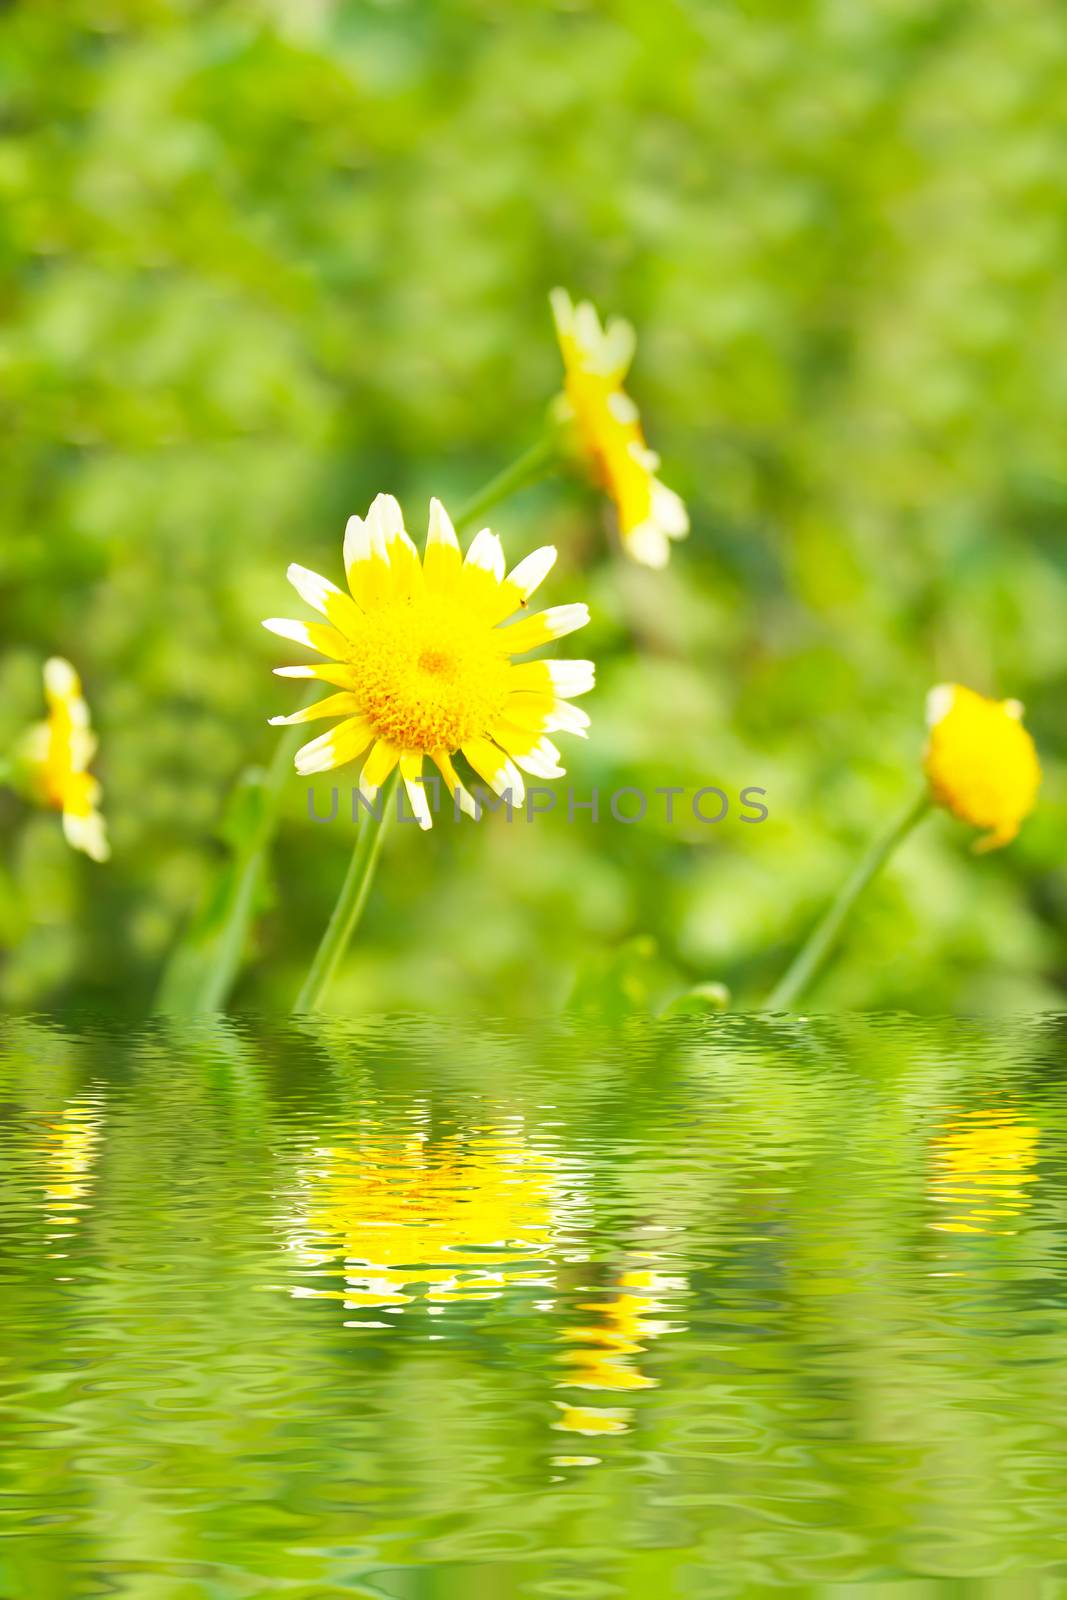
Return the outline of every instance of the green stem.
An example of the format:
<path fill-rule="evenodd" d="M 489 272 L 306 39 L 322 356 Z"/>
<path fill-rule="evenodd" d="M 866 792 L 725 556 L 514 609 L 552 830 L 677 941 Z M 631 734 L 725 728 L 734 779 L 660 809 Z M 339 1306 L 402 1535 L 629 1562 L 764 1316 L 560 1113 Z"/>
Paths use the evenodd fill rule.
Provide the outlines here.
<path fill-rule="evenodd" d="M 223 1010 L 238 975 L 259 894 L 268 848 L 277 826 L 283 793 L 303 731 L 300 726 L 287 726 L 277 742 L 268 769 L 248 769 L 237 782 L 229 798 L 224 832 L 230 842 L 232 856 L 219 870 L 204 901 L 172 951 L 161 976 L 154 1005 L 155 1012 L 186 1017 Z M 317 696 L 317 686 L 304 702 L 309 705 Z"/>
<path fill-rule="evenodd" d="M 792 1008 L 817 976 L 831 953 L 852 910 L 864 891 L 881 870 L 899 846 L 931 808 L 931 799 L 924 791 L 906 810 L 883 837 L 874 844 L 844 885 L 826 915 L 813 931 L 768 999 L 764 1009 L 772 1011 L 785 1011 Z"/>
<path fill-rule="evenodd" d="M 555 432 L 549 427 L 546 431 L 540 440 L 492 479 L 461 507 L 454 523 L 457 532 L 462 532 L 498 503 L 547 474 L 560 454 Z"/>
<path fill-rule="evenodd" d="M 387 827 L 396 786 L 397 772 L 395 768 L 379 792 L 380 821 L 367 810 L 359 823 L 355 846 L 339 896 L 315 956 L 293 1008 L 294 1014 L 320 1010 L 322 999 L 358 923 L 367 899 Z"/>

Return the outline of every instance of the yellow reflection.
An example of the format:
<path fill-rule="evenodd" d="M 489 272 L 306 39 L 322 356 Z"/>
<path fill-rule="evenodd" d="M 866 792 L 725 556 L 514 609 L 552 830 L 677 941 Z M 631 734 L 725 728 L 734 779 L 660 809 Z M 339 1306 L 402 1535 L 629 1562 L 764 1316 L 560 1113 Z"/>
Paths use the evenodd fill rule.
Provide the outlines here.
<path fill-rule="evenodd" d="M 1026 1186 L 1036 1181 L 1036 1152 L 1039 1135 L 1038 1127 L 1021 1121 L 1012 1109 L 960 1113 L 947 1120 L 932 1146 L 934 1169 L 930 1186 L 934 1200 L 947 1208 L 946 1218 L 931 1225 L 941 1231 L 961 1233 L 1010 1234 L 1017 1230 L 1003 1223 L 1024 1213 L 1030 1204 Z"/>
<path fill-rule="evenodd" d="M 545 1258 L 553 1237 L 555 1204 L 553 1163 L 529 1145 L 521 1128 L 491 1126 L 431 1142 L 422 1130 L 386 1132 L 370 1125 L 354 1144 L 321 1150 L 315 1167 L 305 1175 L 305 1204 L 293 1244 L 303 1262 L 312 1267 L 343 1261 L 344 1290 L 303 1289 L 297 1293 L 341 1299 L 349 1307 L 402 1306 L 418 1297 L 434 1303 L 488 1299 L 513 1286 L 544 1283 Z"/>
<path fill-rule="evenodd" d="M 590 1436 L 626 1432 L 632 1412 L 624 1408 L 598 1408 L 567 1405 L 556 1402 L 561 1416 L 553 1425 L 556 1429 Z"/>
<path fill-rule="evenodd" d="M 636 1359 L 647 1349 L 647 1341 L 673 1329 L 659 1314 L 665 1309 L 664 1293 L 685 1288 L 685 1282 L 646 1268 L 633 1268 L 619 1274 L 614 1285 L 615 1292 L 608 1299 L 584 1304 L 580 1309 L 596 1313 L 595 1321 L 567 1330 L 564 1337 L 581 1347 L 567 1352 L 560 1359 L 572 1370 L 558 1387 L 614 1391 L 635 1391 L 656 1386 L 656 1380 L 641 1372 Z M 560 1405 L 561 1416 L 554 1426 L 575 1433 L 625 1432 L 631 1414 L 628 1410 Z"/>
<path fill-rule="evenodd" d="M 101 1137 L 102 1118 L 100 1107 L 84 1098 L 65 1107 L 56 1121 L 45 1124 L 45 1197 L 47 1221 L 58 1229 L 68 1229 L 79 1224 L 81 1212 L 87 1208 L 97 1147 Z"/>

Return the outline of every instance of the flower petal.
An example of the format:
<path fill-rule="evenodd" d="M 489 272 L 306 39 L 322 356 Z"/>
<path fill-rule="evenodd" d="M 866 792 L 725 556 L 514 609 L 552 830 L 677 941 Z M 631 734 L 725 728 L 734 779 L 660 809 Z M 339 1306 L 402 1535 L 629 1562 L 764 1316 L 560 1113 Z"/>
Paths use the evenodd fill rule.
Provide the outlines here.
<path fill-rule="evenodd" d="M 352 716 L 308 743 L 295 753 L 294 763 L 297 771 L 303 775 L 334 769 L 357 759 L 367 747 L 374 735 L 372 727 L 362 717 Z"/>
<path fill-rule="evenodd" d="M 367 518 L 368 526 L 379 534 L 386 548 L 395 541 L 409 540 L 405 530 L 402 511 L 396 498 L 390 494 L 379 493 L 371 504 Z"/>
<path fill-rule="evenodd" d="M 103 862 L 109 858 L 110 850 L 103 817 L 95 809 L 85 813 L 63 812 L 62 824 L 65 837 L 71 846 L 87 855 L 94 861 Z"/>
<path fill-rule="evenodd" d="M 71 663 L 64 658 L 56 656 L 47 659 L 42 670 L 46 694 L 49 698 L 62 701 L 80 697 L 82 692 L 79 676 Z"/>
<path fill-rule="evenodd" d="M 522 805 L 525 795 L 525 787 L 519 770 L 507 755 L 488 739 L 478 738 L 469 741 L 462 746 L 462 753 L 475 771 L 497 795 L 503 797 L 509 794 L 512 806 Z"/>
<path fill-rule="evenodd" d="M 508 575 L 507 584 L 518 591 L 523 599 L 527 599 L 540 585 L 556 562 L 558 553 L 555 546 L 548 545 L 539 548 L 528 555 L 516 565 Z"/>
<path fill-rule="evenodd" d="M 583 602 L 554 607 L 522 619 L 502 630 L 502 637 L 509 655 L 523 654 L 585 626 L 589 621 L 589 609 Z"/>
<path fill-rule="evenodd" d="M 574 310 L 574 326 L 575 336 L 582 353 L 588 364 L 598 364 L 603 340 L 603 334 L 598 314 L 592 302 L 585 300 L 578 303 Z"/>
<path fill-rule="evenodd" d="M 360 793 L 372 803 L 380 788 L 399 761 L 400 751 L 387 740 L 379 738 L 373 747 L 362 770 L 359 785 Z"/>
<path fill-rule="evenodd" d="M 578 737 L 587 738 L 590 721 L 589 715 L 582 709 L 563 699 L 556 699 L 551 710 L 544 721 L 545 732 L 568 732 Z"/>
<path fill-rule="evenodd" d="M 371 504 L 367 519 L 368 526 L 379 531 L 390 568 L 390 591 L 396 596 L 410 593 L 421 569 L 417 551 L 404 526 L 402 511 L 394 496 L 380 493 Z"/>
<path fill-rule="evenodd" d="M 509 684 L 511 690 L 530 690 L 543 693 L 550 692 L 557 698 L 567 699 L 589 692 L 595 684 L 595 666 L 589 660 L 553 660 L 521 663 L 512 666 Z"/>
<path fill-rule="evenodd" d="M 288 715 L 275 716 L 269 719 L 269 724 L 273 726 L 297 725 L 336 716 L 350 717 L 360 712 L 360 702 L 355 694 L 346 691 L 329 696 L 310 706 L 305 706 Z"/>
<path fill-rule="evenodd" d="M 679 495 L 656 479 L 652 486 L 653 503 L 652 512 L 654 518 L 672 540 L 684 537 L 688 532 L 690 525 L 687 509 L 684 502 Z"/>
<path fill-rule="evenodd" d="M 460 780 L 448 752 L 442 749 L 432 752 L 431 758 L 439 768 L 450 794 L 459 805 L 461 811 L 477 819 L 480 811 L 473 798 Z"/>
<path fill-rule="evenodd" d="M 569 339 L 574 337 L 575 308 L 568 292 L 563 287 L 556 287 L 550 292 L 549 301 L 558 336 Z"/>
<path fill-rule="evenodd" d="M 379 519 L 365 521 L 357 516 L 351 516 L 346 525 L 343 552 L 347 580 L 354 602 L 364 610 L 370 608 L 384 591 L 388 576 L 388 558 Z"/>
<path fill-rule="evenodd" d="M 636 346 L 636 331 L 627 319 L 616 317 L 608 323 L 603 336 L 600 355 L 604 370 L 619 382 L 624 378 L 633 360 Z M 635 406 L 629 420 L 637 420 Z"/>
<path fill-rule="evenodd" d="M 279 636 L 312 649 L 322 655 L 336 659 L 344 656 L 347 646 L 344 636 L 334 627 L 324 624 L 308 624 L 290 619 L 270 618 L 263 621 L 263 627 Z"/>
<path fill-rule="evenodd" d="M 529 732 L 504 718 L 494 723 L 490 731 L 493 738 L 512 758 L 518 767 L 533 776 L 544 778 L 558 778 L 566 775 L 560 764 L 560 752 L 550 739 L 543 736 L 531 736 Z"/>
<path fill-rule="evenodd" d="M 296 563 L 291 563 L 287 570 L 287 577 L 302 599 L 313 608 L 326 615 L 326 597 L 330 594 L 339 594 L 337 587 L 324 577 Z"/>
<path fill-rule="evenodd" d="M 423 779 L 423 754 L 406 752 L 399 756 L 400 773 L 415 817 L 421 829 L 426 830 L 432 826 L 432 816 Z"/>
<path fill-rule="evenodd" d="M 670 541 L 663 529 L 653 521 L 647 520 L 621 534 L 623 547 L 627 555 L 634 561 L 653 570 L 662 570 L 669 564 L 670 552 Z"/>
<path fill-rule="evenodd" d="M 640 414 L 638 408 L 632 398 L 619 388 L 610 394 L 607 401 L 608 408 L 614 420 L 625 425 L 633 425 L 640 422 Z"/>
<path fill-rule="evenodd" d="M 330 581 L 309 569 L 294 563 L 287 570 L 287 578 L 305 602 L 326 617 L 335 627 L 349 635 L 358 636 L 361 614 L 358 608 L 350 597 L 345 595 Z"/>
<path fill-rule="evenodd" d="M 544 546 L 531 553 L 508 574 L 500 588 L 498 604 L 494 605 L 492 620 L 498 623 L 525 606 L 530 596 L 541 583 L 556 561 L 557 553 L 555 546 Z"/>
<path fill-rule="evenodd" d="M 330 662 L 276 667 L 273 671 L 275 675 L 288 679 L 317 680 L 333 684 L 339 688 L 354 690 L 358 681 L 354 669 L 340 662 Z"/>
<path fill-rule="evenodd" d="M 454 587 L 462 562 L 459 542 L 450 518 L 442 503 L 435 498 L 430 501 L 429 521 L 423 565 L 425 579 L 427 586 L 437 591 L 447 591 Z"/>
<path fill-rule="evenodd" d="M 503 581 L 505 573 L 505 561 L 500 538 L 488 528 L 483 528 L 477 534 L 468 549 L 464 565 L 468 568 L 479 569 L 492 575 L 498 585 Z"/>
<path fill-rule="evenodd" d="M 585 739 L 590 723 L 589 715 L 581 708 L 568 701 L 556 698 L 554 693 L 520 690 L 509 694 L 504 709 L 504 718 L 533 737 L 556 731 L 572 733 Z"/>
<path fill-rule="evenodd" d="M 950 684 L 940 684 L 929 691 L 926 702 L 926 720 L 929 727 L 934 728 L 950 714 L 957 696 L 957 686 Z"/>

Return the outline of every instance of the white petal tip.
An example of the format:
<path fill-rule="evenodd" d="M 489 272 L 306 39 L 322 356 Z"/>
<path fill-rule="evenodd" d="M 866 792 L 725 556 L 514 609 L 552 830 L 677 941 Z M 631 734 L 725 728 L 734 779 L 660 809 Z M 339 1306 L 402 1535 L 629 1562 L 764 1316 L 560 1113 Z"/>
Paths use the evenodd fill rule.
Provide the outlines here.
<path fill-rule="evenodd" d="M 926 699 L 926 717 L 927 725 L 932 728 L 938 725 L 951 712 L 955 699 L 955 686 L 943 683 L 931 689 Z"/>
<path fill-rule="evenodd" d="M 54 696 L 62 698 L 80 693 L 80 682 L 76 671 L 68 660 L 55 656 L 47 659 L 43 669 L 43 677 L 47 691 Z"/>

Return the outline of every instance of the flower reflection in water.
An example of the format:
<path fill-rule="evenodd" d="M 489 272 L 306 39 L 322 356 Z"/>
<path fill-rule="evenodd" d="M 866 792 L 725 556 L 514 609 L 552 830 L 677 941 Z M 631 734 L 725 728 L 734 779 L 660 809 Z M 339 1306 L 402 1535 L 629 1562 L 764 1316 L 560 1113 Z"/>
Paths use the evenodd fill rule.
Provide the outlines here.
<path fill-rule="evenodd" d="M 418 1304 L 435 1317 L 457 1303 L 494 1300 L 517 1289 L 550 1291 L 533 1302 L 534 1309 L 563 1323 L 565 1375 L 555 1387 L 623 1394 L 655 1387 L 656 1380 L 642 1372 L 638 1362 L 652 1339 L 679 1326 L 663 1320 L 669 1292 L 686 1290 L 685 1280 L 664 1275 L 650 1255 L 617 1272 L 601 1293 L 587 1287 L 576 1307 L 582 1320 L 568 1326 L 567 1267 L 588 1268 L 588 1258 L 577 1236 L 583 1203 L 565 1159 L 533 1143 L 520 1117 L 444 1135 L 430 1132 L 427 1112 L 415 1106 L 405 1126 L 385 1126 L 368 1117 L 344 1143 L 317 1149 L 300 1176 L 300 1196 L 288 1238 L 305 1280 L 289 1291 L 296 1297 L 334 1300 L 360 1315 L 346 1325 L 373 1329 L 387 1325 L 369 1316 L 377 1308 L 393 1315 Z M 627 1407 L 556 1401 L 555 1428 L 575 1434 L 598 1435 L 628 1432 L 632 1414 Z"/>
<path fill-rule="evenodd" d="M 406 1130 L 385 1130 L 368 1121 L 353 1143 L 317 1150 L 314 1165 L 303 1174 L 303 1204 L 291 1244 L 304 1266 L 319 1270 L 343 1262 L 344 1288 L 298 1288 L 297 1295 L 340 1299 L 347 1308 L 401 1307 L 418 1299 L 437 1304 L 494 1298 L 509 1288 L 552 1286 L 552 1244 L 561 1222 L 562 1206 L 557 1165 L 551 1155 L 531 1146 L 520 1123 L 479 1128 L 430 1141 L 428 1131 L 417 1123 Z"/>
<path fill-rule="evenodd" d="M 88 1208 L 94 1165 L 102 1133 L 102 1107 L 90 1099 L 82 1097 L 63 1108 L 57 1119 L 46 1124 L 44 1141 L 45 1207 L 47 1223 L 57 1231 L 48 1233 L 50 1241 L 61 1241 L 67 1236 L 66 1231 L 78 1225 L 83 1211 Z"/>
<path fill-rule="evenodd" d="M 564 1337 L 580 1347 L 566 1352 L 561 1359 L 571 1370 L 569 1375 L 558 1387 L 621 1392 L 653 1388 L 658 1381 L 640 1371 L 636 1358 L 647 1349 L 647 1341 L 678 1328 L 658 1315 L 666 1309 L 665 1294 L 685 1290 L 685 1282 L 649 1268 L 634 1268 L 618 1274 L 611 1297 L 602 1302 L 586 1302 L 580 1309 L 597 1313 L 594 1321 L 569 1329 Z M 560 1404 L 556 1428 L 586 1435 L 626 1431 L 632 1413 L 627 1409 Z"/>
<path fill-rule="evenodd" d="M 1040 1130 L 1033 1124 L 1022 1122 L 1014 1111 L 1008 1109 L 960 1113 L 947 1120 L 932 1145 L 933 1169 L 930 1186 L 933 1199 L 946 1209 L 945 1216 L 930 1225 L 943 1232 L 990 1234 L 1010 1234 L 1016 1231 L 1009 1222 L 1026 1211 L 1030 1204 L 1026 1186 L 1036 1181 L 1036 1152 Z"/>

